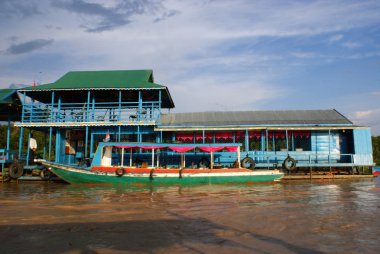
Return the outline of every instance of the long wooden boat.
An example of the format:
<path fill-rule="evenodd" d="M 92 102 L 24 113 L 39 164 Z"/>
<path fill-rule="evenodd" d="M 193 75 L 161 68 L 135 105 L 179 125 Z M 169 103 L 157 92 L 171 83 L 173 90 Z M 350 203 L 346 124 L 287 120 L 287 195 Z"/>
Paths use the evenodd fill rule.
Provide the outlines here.
<path fill-rule="evenodd" d="M 161 184 L 188 184 L 211 183 L 250 183 L 278 181 L 285 175 L 278 170 L 252 170 L 240 167 L 240 163 L 235 168 L 213 168 L 212 163 L 210 168 L 186 168 L 182 161 L 180 168 L 163 168 L 158 165 L 154 159 L 154 150 L 161 149 L 168 147 L 173 150 L 183 152 L 193 147 L 187 145 L 169 144 L 150 144 L 138 145 L 129 143 L 101 142 L 94 156 L 91 166 L 87 168 L 50 162 L 43 163 L 49 170 L 62 179 L 72 184 L 89 183 L 105 183 L 122 184 L 146 183 Z M 152 149 L 152 166 L 136 167 L 129 165 L 124 165 L 125 156 L 132 158 L 132 147 L 135 149 Z M 205 150 L 209 151 L 212 159 L 212 153 L 218 149 L 228 149 L 237 151 L 239 162 L 240 160 L 239 145 L 223 144 L 218 144 L 218 146 L 210 145 L 202 146 Z M 116 157 L 113 153 L 116 148 L 121 149 L 121 153 L 118 152 L 119 159 L 116 166 L 112 161 Z M 124 154 L 124 149 L 130 149 L 131 153 Z M 185 156 L 181 155 L 181 158 Z"/>

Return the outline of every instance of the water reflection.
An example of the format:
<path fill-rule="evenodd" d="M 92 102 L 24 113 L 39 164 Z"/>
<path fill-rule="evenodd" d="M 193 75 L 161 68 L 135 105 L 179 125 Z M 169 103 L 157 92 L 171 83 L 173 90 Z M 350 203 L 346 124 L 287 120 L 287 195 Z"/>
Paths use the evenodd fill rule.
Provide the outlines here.
<path fill-rule="evenodd" d="M 70 251 L 80 253 L 119 251 L 123 252 L 206 253 L 214 252 L 227 253 L 343 253 L 347 252 L 362 253 L 376 253 L 379 247 L 378 234 L 380 230 L 379 214 L 380 202 L 380 180 L 376 179 L 360 181 L 295 182 L 276 184 L 245 184 L 180 186 L 124 185 L 117 186 L 97 185 L 70 185 L 58 183 L 9 183 L 0 185 L 0 234 L 10 239 L 3 246 L 5 253 L 28 252 L 33 253 L 38 252 L 61 253 Z M 46 239 L 50 239 L 48 245 L 43 244 Z"/>

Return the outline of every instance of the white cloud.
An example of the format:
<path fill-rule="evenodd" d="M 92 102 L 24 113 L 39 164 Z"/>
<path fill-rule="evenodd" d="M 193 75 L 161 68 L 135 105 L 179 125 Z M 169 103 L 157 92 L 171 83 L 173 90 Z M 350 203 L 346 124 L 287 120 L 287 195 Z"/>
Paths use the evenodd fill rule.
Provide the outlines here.
<path fill-rule="evenodd" d="M 355 118 L 358 120 L 365 118 L 367 118 L 371 116 L 374 112 L 373 110 L 369 110 L 365 111 L 359 111 L 355 112 Z"/>
<path fill-rule="evenodd" d="M 332 42 L 330 43 L 341 41 L 343 39 L 344 35 L 340 34 L 335 34 L 337 35 L 334 35 L 329 38 L 329 42 Z"/>
<path fill-rule="evenodd" d="M 370 126 L 371 128 L 372 135 L 376 136 L 380 135 L 380 108 L 373 108 L 366 110 L 353 112 L 353 113 L 348 115 L 352 117 L 350 118 L 355 124 L 365 126 Z"/>
<path fill-rule="evenodd" d="M 347 42 L 346 42 L 342 44 L 344 47 L 351 49 L 360 48 L 361 46 L 361 44 L 354 42 L 349 42 L 351 41 Z"/>
<path fill-rule="evenodd" d="M 30 83 L 41 70 L 44 74 L 42 82 L 53 82 L 68 71 L 76 70 L 125 69 L 153 69 L 156 81 L 169 87 L 178 111 L 229 110 L 254 109 L 256 104 L 265 100 L 274 102 L 289 95 L 293 96 L 301 88 L 292 86 L 290 76 L 300 75 L 305 88 L 309 80 L 317 79 L 322 73 L 314 73 L 306 77 L 299 74 L 304 65 L 303 59 L 314 58 L 319 60 L 329 59 L 333 62 L 341 59 L 350 60 L 346 55 L 339 55 L 331 48 L 329 52 L 321 50 L 318 40 L 314 41 L 313 35 L 323 42 L 330 42 L 330 48 L 347 40 L 346 47 L 356 48 L 360 44 L 348 41 L 346 32 L 369 26 L 378 26 L 380 22 L 379 13 L 380 5 L 379 1 L 245 1 L 241 0 L 231 1 L 182 1 L 168 0 L 161 3 L 165 8 L 155 10 L 154 15 L 148 12 L 128 16 L 129 22 L 114 23 L 113 29 L 97 33 L 86 33 L 81 25 L 85 24 L 90 28 L 96 28 L 101 21 L 111 17 L 107 11 L 102 17 L 88 17 L 74 12 L 70 14 L 65 10 L 51 7 L 52 1 L 42 0 L 34 2 L 39 5 L 32 16 L 21 18 L 19 12 L 0 23 L 0 30 L 3 38 L 0 42 L 0 50 L 6 50 L 13 44 L 33 41 L 40 38 L 55 40 L 52 44 L 40 50 L 20 55 L 5 55 L 0 58 L 0 82 L 4 87 L 12 83 Z M 360 50 L 356 55 L 351 55 L 351 59 L 379 57 L 380 53 L 374 49 L 363 51 L 366 47 L 363 41 Z M 101 13 L 116 7 L 121 1 L 86 1 L 81 2 L 96 3 Z M 354 119 L 366 121 L 371 118 L 371 114 L 362 109 L 352 109 Z M 282 46 L 282 42 L 294 38 L 294 44 Z M 304 47 L 302 43 L 305 38 L 312 42 L 310 47 Z M 312 94 L 314 101 L 324 100 Z M 266 43 L 270 44 L 265 50 L 261 50 Z M 17 37 L 17 43 L 8 39 Z M 293 73 L 285 73 L 292 67 Z M 297 58 L 287 59 L 290 54 Z M 282 106 L 273 102 L 275 108 Z M 300 109 L 309 105 L 299 105 Z M 275 44 L 279 49 L 271 48 Z M 295 99 L 289 96 L 289 101 Z"/>
<path fill-rule="evenodd" d="M 311 58 L 315 57 L 315 53 L 311 52 L 294 52 L 290 55 L 296 56 L 294 57 L 304 59 Z"/>
<path fill-rule="evenodd" d="M 185 111 L 189 112 L 196 111 L 223 111 L 246 110 L 250 110 L 259 109 L 255 105 L 263 100 L 274 99 L 287 94 L 286 89 L 280 89 L 277 87 L 270 84 L 258 83 L 248 80 L 239 80 L 242 78 L 236 78 L 237 81 L 233 83 L 224 82 L 224 78 L 216 77 L 198 77 L 188 80 L 179 81 L 178 84 L 171 89 L 177 107 L 181 109 L 181 112 Z"/>

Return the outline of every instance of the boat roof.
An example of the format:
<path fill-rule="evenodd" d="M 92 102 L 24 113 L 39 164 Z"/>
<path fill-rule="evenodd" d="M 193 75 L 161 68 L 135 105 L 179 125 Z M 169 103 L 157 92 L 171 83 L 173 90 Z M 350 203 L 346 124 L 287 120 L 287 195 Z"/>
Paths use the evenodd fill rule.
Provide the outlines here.
<path fill-rule="evenodd" d="M 150 149 L 171 148 L 183 148 L 181 147 L 188 148 L 218 148 L 235 147 L 239 147 L 243 144 L 239 143 L 218 143 L 196 144 L 190 143 L 192 144 L 184 143 L 155 143 L 135 142 L 100 142 L 97 148 L 102 147 L 109 147 L 109 146 L 113 147 L 124 148 L 137 148 Z"/>
<path fill-rule="evenodd" d="M 326 110 L 280 110 L 250 111 L 204 112 L 182 113 L 178 113 L 162 114 L 161 122 L 156 129 L 159 130 L 182 129 L 184 130 L 189 129 L 231 127 L 231 128 L 242 127 L 257 127 L 280 126 L 353 126 L 353 123 L 335 109 L 328 109 Z"/>
<path fill-rule="evenodd" d="M 96 98 L 100 100 L 103 98 L 110 98 L 110 94 L 115 94 L 115 90 L 142 90 L 147 91 L 158 90 L 162 90 L 162 107 L 167 108 L 174 108 L 174 103 L 167 87 L 156 83 L 154 83 L 153 72 L 152 70 L 103 70 L 101 71 L 70 71 L 53 83 L 42 84 L 37 86 L 32 86 L 21 89 L 18 91 L 28 93 L 28 96 L 41 102 L 47 102 L 51 101 L 51 97 L 47 96 L 47 92 L 55 91 L 66 101 L 72 102 L 80 100 L 80 102 L 87 100 L 87 91 L 90 90 L 94 93 Z M 73 92 L 74 92 L 80 96 L 73 96 Z M 123 102 L 129 99 L 127 98 L 123 98 Z"/>
<path fill-rule="evenodd" d="M 8 113 L 10 113 L 13 121 L 19 121 L 21 118 L 22 105 L 21 101 L 17 92 L 17 90 L 13 89 L 0 89 L 0 121 L 8 121 Z"/>

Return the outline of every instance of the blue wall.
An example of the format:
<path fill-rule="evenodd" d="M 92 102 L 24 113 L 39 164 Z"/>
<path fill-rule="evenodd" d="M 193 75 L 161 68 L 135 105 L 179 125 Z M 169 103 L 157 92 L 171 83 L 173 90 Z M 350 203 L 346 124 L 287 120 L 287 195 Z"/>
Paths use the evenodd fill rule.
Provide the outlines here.
<path fill-rule="evenodd" d="M 354 139 L 354 164 L 363 166 L 364 165 L 372 166 L 373 164 L 372 150 L 371 133 L 369 128 L 367 129 L 354 129 L 353 133 Z"/>
<path fill-rule="evenodd" d="M 322 131 L 315 132 L 315 131 L 311 133 L 311 151 L 319 152 L 332 153 L 339 153 L 341 152 L 341 148 L 339 144 L 339 133 L 335 132 L 330 132 L 330 136 L 328 131 L 326 131 L 320 132 Z"/>

